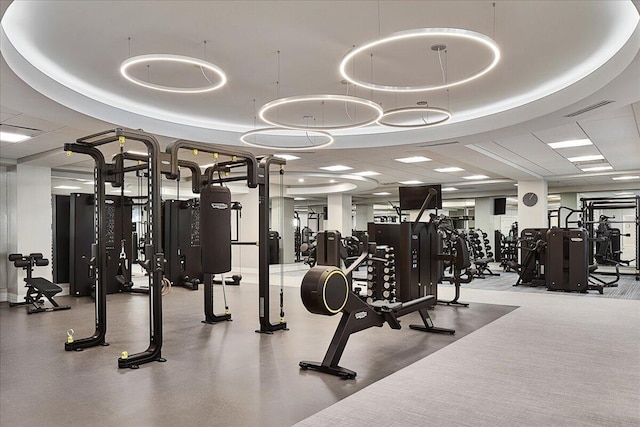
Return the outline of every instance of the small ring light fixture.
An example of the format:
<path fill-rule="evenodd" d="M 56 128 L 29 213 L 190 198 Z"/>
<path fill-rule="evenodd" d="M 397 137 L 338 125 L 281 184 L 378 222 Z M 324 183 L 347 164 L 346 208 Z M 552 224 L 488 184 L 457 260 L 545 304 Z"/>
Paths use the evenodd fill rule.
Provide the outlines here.
<path fill-rule="evenodd" d="M 377 122 L 379 125 L 397 128 L 420 128 L 434 126 L 447 121 L 452 117 L 452 113 L 448 110 L 443 108 L 422 106 L 415 107 L 411 107 L 399 108 L 386 111 L 383 115 Z M 429 113 L 434 113 L 444 115 L 444 117 L 436 121 L 413 124 L 399 124 L 388 121 L 389 117 L 406 114 L 410 114 L 412 113 L 420 113 L 424 114 Z"/>
<path fill-rule="evenodd" d="M 259 115 L 260 119 L 273 126 L 290 129 L 312 131 L 328 131 L 343 130 L 362 127 L 375 123 L 383 116 L 383 108 L 378 104 L 368 99 L 357 97 L 344 95 L 324 94 L 319 95 L 303 95 L 277 99 L 269 102 L 262 106 L 259 111 Z M 349 103 L 363 106 L 369 109 L 375 113 L 375 117 L 368 120 L 346 125 L 328 126 L 323 125 L 317 126 L 308 126 L 298 125 L 272 119 L 267 117 L 269 111 L 283 105 L 298 103 L 310 102 L 310 101 L 333 102 Z"/>
<path fill-rule="evenodd" d="M 173 93 L 182 93 L 191 94 L 209 92 L 218 89 L 226 84 L 227 78 L 223 70 L 211 63 L 197 58 L 170 54 L 147 54 L 145 55 L 136 56 L 123 61 L 120 67 L 120 72 L 125 79 L 137 85 L 156 90 Z M 160 85 L 144 81 L 132 76 L 128 71 L 132 66 L 151 62 L 166 62 L 179 63 L 198 66 L 210 71 L 218 77 L 219 81 L 211 83 L 207 86 L 190 88 L 186 87 L 175 87 Z"/>
<path fill-rule="evenodd" d="M 324 148 L 330 146 L 334 141 L 333 136 L 328 132 L 317 130 L 303 130 L 275 127 L 277 128 L 262 128 L 249 131 L 244 133 L 240 136 L 240 140 L 245 144 L 252 147 L 273 150 L 282 150 L 299 151 Z M 279 133 L 286 137 L 296 136 L 299 137 L 323 137 L 327 138 L 327 141 L 320 144 L 314 145 L 296 147 L 286 146 L 276 146 L 267 144 L 263 144 L 248 140 L 249 137 L 253 135 L 268 135 L 279 134 Z M 304 135 L 306 134 L 314 134 L 312 135 Z"/>
<path fill-rule="evenodd" d="M 465 29 L 453 28 L 422 28 L 397 32 L 390 35 L 367 43 L 348 52 L 343 58 L 339 67 L 339 71 L 343 78 L 349 82 L 357 86 L 373 90 L 392 92 L 420 92 L 436 90 L 448 88 L 466 83 L 482 76 L 494 68 L 500 60 L 500 49 L 493 39 L 483 34 Z M 372 48 L 392 42 L 415 38 L 432 38 L 435 37 L 453 37 L 465 39 L 476 42 L 489 48 L 493 54 L 493 59 L 489 65 L 480 71 L 466 78 L 446 83 L 420 86 L 399 86 L 378 84 L 357 79 L 349 74 L 347 70 L 349 63 L 359 54 Z"/>

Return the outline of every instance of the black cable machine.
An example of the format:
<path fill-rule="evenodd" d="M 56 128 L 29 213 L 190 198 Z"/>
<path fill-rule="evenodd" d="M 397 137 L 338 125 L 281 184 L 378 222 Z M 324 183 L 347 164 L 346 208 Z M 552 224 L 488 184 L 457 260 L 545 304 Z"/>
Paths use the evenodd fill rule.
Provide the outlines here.
<path fill-rule="evenodd" d="M 598 235 L 598 231 L 597 227 L 601 222 L 600 218 L 596 219 L 596 211 L 605 210 L 621 210 L 626 209 L 633 210 L 635 214 L 634 220 L 630 221 L 618 220 L 611 218 L 607 220 L 607 224 L 632 224 L 635 228 L 635 250 L 634 259 L 624 263 L 619 262 L 619 250 L 612 250 L 612 253 L 617 252 L 618 261 L 616 264 L 615 253 L 613 260 L 608 260 L 621 267 L 626 263 L 633 271 L 625 271 L 625 267 L 619 270 L 619 275 L 630 275 L 635 276 L 635 280 L 640 280 L 640 196 L 630 196 L 628 197 L 619 197 L 611 198 L 603 197 L 581 198 L 583 221 L 583 225 L 586 229 L 589 237 L 588 255 L 590 264 L 594 264 L 594 260 L 598 247 L 598 243 L 604 243 Z M 600 272 L 599 274 L 607 274 L 614 275 L 617 273 L 611 272 Z M 635 261 L 635 266 L 629 265 Z M 618 230 L 618 236 L 620 236 L 619 229 Z"/>
<path fill-rule="evenodd" d="M 258 277 L 259 297 L 259 316 L 260 328 L 256 332 L 271 334 L 278 330 L 287 330 L 287 324 L 284 317 L 284 296 L 282 286 L 280 290 L 280 321 L 275 323 L 270 322 L 269 273 L 269 174 L 271 165 L 278 165 L 280 174 L 284 174 L 283 167 L 287 162 L 279 158 L 268 156 L 258 159 L 251 153 L 226 147 L 184 140 L 179 140 L 168 145 L 166 150 L 169 157 L 171 168 L 170 179 L 176 179 L 177 173 L 178 152 L 183 149 L 189 150 L 194 153 L 201 152 L 213 154 L 216 160 L 219 155 L 231 157 L 231 161 L 218 162 L 204 173 L 208 177 L 203 180 L 203 184 L 210 185 L 221 184 L 231 182 L 246 181 L 249 188 L 258 188 L 259 202 L 259 236 L 258 240 L 259 256 L 259 273 Z M 205 276 L 204 284 L 205 288 L 205 318 L 215 322 L 219 315 L 213 314 L 213 288 Z M 226 172 L 239 167 L 246 167 L 246 174 L 240 175 L 226 176 Z M 236 245 L 255 245 L 255 242 L 238 242 L 229 242 Z M 206 246 L 206 241 L 202 232 L 201 237 L 201 245 Z M 213 172 L 218 173 L 218 179 L 213 178 Z M 219 242 L 210 242 L 213 246 Z"/>
<path fill-rule="evenodd" d="M 104 221 L 106 216 L 105 203 L 105 182 L 111 182 L 119 186 L 124 184 L 124 173 L 146 168 L 147 188 L 147 212 L 149 216 L 145 240 L 146 268 L 149 273 L 149 344 L 146 350 L 130 355 L 125 351 L 118 360 L 118 368 L 137 368 L 141 364 L 156 361 L 167 361 L 161 356 L 162 338 L 162 299 L 161 290 L 163 275 L 164 254 L 159 250 L 162 246 L 161 233 L 161 201 L 160 194 L 161 186 L 160 173 L 170 173 L 169 167 L 163 168 L 163 160 L 167 161 L 170 157 L 160 152 L 159 144 L 155 137 L 148 133 L 118 128 L 101 132 L 78 139 L 75 144 L 65 144 L 64 148 L 67 152 L 86 154 L 95 160 L 94 175 L 94 192 L 96 199 L 94 216 L 95 232 L 95 242 L 92 246 L 92 253 L 89 262 L 96 275 L 95 296 L 95 333 L 90 337 L 76 340 L 71 334 L 65 344 L 65 351 L 78 350 L 99 345 L 108 345 L 105 341 L 107 320 L 106 313 L 106 235 L 108 231 Z M 107 164 L 102 153 L 97 147 L 116 142 L 123 146 L 127 139 L 141 142 L 147 147 L 148 155 L 142 165 L 118 168 L 115 164 Z"/>
<path fill-rule="evenodd" d="M 163 205 L 163 251 L 167 261 L 165 267 L 165 275 L 174 286 L 180 286 L 196 291 L 203 279 L 200 255 L 200 229 L 199 220 L 200 204 L 199 199 L 180 200 L 179 186 L 181 175 L 181 168 L 188 168 L 191 173 L 192 181 L 192 193 L 200 194 L 201 176 L 200 168 L 197 163 L 184 160 L 178 160 L 179 171 L 176 179 L 177 185 L 177 200 L 164 200 Z"/>

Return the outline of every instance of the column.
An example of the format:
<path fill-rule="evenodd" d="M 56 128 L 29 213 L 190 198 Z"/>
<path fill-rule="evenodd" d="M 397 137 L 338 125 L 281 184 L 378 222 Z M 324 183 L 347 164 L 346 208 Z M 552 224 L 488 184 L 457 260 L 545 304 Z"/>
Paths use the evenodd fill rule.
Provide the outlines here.
<path fill-rule="evenodd" d="M 51 261 L 52 257 L 52 214 L 51 191 L 51 168 L 19 164 L 14 167 L 7 168 L 7 182 L 9 189 L 7 196 L 7 205 L 9 209 L 9 252 L 15 252 L 25 254 L 38 252 Z M 16 302 L 23 301 L 25 293 L 24 280 L 26 273 L 23 269 L 15 269 L 11 262 L 9 273 L 10 278 L 7 288 L 7 297 L 10 302 Z M 34 276 L 52 280 L 52 268 L 50 263 L 48 267 L 38 267 L 34 272 Z"/>
<path fill-rule="evenodd" d="M 535 181 L 518 181 L 518 224 L 519 232 L 527 228 L 548 228 L 548 220 L 547 216 L 548 206 L 547 198 L 548 192 L 547 181 L 537 180 Z"/>
<path fill-rule="evenodd" d="M 295 246 L 294 235 L 295 231 L 294 222 L 294 199 L 285 197 L 275 197 L 271 199 L 271 229 L 280 233 L 280 262 L 286 264 L 295 262 Z"/>
<path fill-rule="evenodd" d="M 248 189 L 248 193 L 232 193 L 232 201 L 238 201 L 243 207 L 238 227 L 239 231 L 238 239 L 243 242 L 257 242 L 259 238 L 258 230 L 259 224 L 258 211 L 258 188 Z M 244 272 L 258 273 L 259 257 L 258 246 L 244 245 L 232 245 L 232 274 Z M 232 211 L 232 227 L 235 227 L 235 211 Z M 232 232 L 235 238 L 235 228 Z"/>
<path fill-rule="evenodd" d="M 487 234 L 488 239 L 492 242 L 494 241 L 495 220 L 494 209 L 494 198 L 484 197 L 486 198 L 475 198 L 475 210 L 474 214 L 475 218 L 474 223 L 474 227 Z"/>
<path fill-rule="evenodd" d="M 356 210 L 355 223 L 353 227 L 355 230 L 362 231 L 367 231 L 367 224 L 374 221 L 374 214 L 373 205 L 364 205 L 360 204 L 356 206 Z"/>
<path fill-rule="evenodd" d="M 560 205 L 561 206 L 573 209 L 578 209 L 579 203 L 578 193 L 560 193 L 560 198 L 561 196 Z M 570 213 L 568 210 L 562 209 L 560 213 L 560 226 L 565 228 L 565 222 L 567 217 Z M 570 221 L 577 221 L 580 217 L 579 213 L 575 213 L 570 216 Z M 569 228 L 576 228 L 578 224 L 574 223 L 567 224 Z M 556 225 L 555 221 L 552 225 Z"/>
<path fill-rule="evenodd" d="M 352 232 L 352 196 L 346 194 L 338 193 L 336 194 L 328 194 L 327 200 L 328 204 L 327 230 L 337 230 L 344 236 L 350 236 Z"/>

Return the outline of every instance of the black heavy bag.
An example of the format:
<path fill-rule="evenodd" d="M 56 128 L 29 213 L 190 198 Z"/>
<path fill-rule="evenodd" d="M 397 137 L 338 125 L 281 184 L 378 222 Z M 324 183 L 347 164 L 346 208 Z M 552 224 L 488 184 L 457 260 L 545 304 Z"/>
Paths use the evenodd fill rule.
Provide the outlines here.
<path fill-rule="evenodd" d="M 231 268 L 231 217 L 230 213 L 231 197 L 230 191 L 227 187 L 217 186 L 207 186 L 201 190 L 200 199 L 200 237 L 202 273 L 219 274 L 229 272 Z"/>

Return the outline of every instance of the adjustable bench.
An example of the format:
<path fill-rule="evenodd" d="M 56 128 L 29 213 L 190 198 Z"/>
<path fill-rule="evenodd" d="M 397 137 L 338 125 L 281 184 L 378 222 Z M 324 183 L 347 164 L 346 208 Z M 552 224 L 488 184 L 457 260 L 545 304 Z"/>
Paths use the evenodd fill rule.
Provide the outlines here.
<path fill-rule="evenodd" d="M 52 298 L 57 294 L 62 291 L 62 288 L 46 279 L 41 277 L 32 277 L 34 266 L 47 266 L 50 260 L 43 258 L 42 253 L 33 253 L 24 257 L 22 254 L 10 254 L 8 259 L 13 262 L 15 267 L 25 269 L 28 276 L 23 280 L 26 282 L 27 292 L 24 302 L 16 303 L 10 303 L 10 306 L 23 305 L 33 305 L 26 310 L 28 314 L 70 309 L 70 306 L 61 306 Z M 42 297 L 46 297 L 53 307 L 42 307 L 43 302 Z"/>
<path fill-rule="evenodd" d="M 310 269 L 303 279 L 301 287 L 301 295 L 303 303 L 307 309 L 311 313 L 331 316 L 341 312 L 342 317 L 324 358 L 322 362 L 300 361 L 299 366 L 303 369 L 309 369 L 341 377 L 343 379 L 351 379 L 356 377 L 356 372 L 339 366 L 338 364 L 351 334 L 376 326 L 383 326 L 386 321 L 392 329 L 401 329 L 399 318 L 407 314 L 418 311 L 423 321 L 423 325 L 410 325 L 411 329 L 427 332 L 454 334 L 455 330 L 435 327 L 429 315 L 427 309 L 435 304 L 435 298 L 432 294 L 406 302 L 395 302 L 375 301 L 369 305 L 352 291 L 347 277 L 343 271 L 333 266 L 317 266 Z"/>

